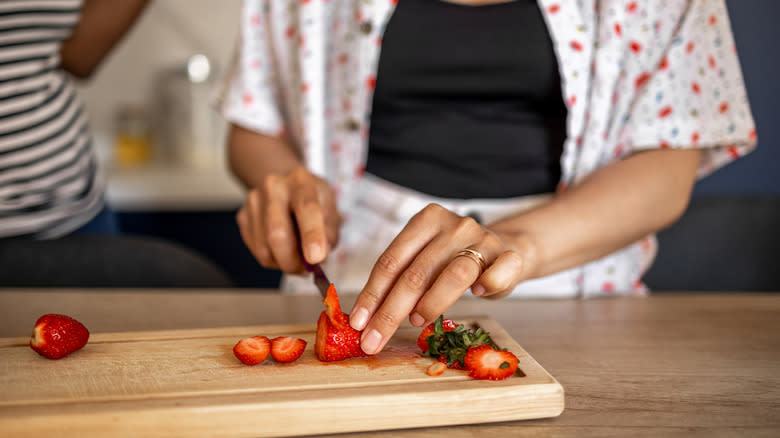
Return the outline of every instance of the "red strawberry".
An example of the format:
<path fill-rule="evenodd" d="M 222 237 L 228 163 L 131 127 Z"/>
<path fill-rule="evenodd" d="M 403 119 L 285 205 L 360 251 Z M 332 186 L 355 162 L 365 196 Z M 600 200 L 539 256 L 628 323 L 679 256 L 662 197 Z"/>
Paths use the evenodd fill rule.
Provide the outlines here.
<path fill-rule="evenodd" d="M 274 360 L 285 363 L 297 360 L 303 353 L 307 344 L 303 339 L 284 336 L 282 337 L 277 337 L 271 340 L 271 349 L 270 353 Z"/>
<path fill-rule="evenodd" d="M 85 326 L 74 319 L 64 315 L 52 314 L 47 314 L 40 317 L 36 322 L 32 335 L 30 343 L 31 348 L 41 355 L 50 359 L 58 359 L 80 349 L 86 345 L 89 337 L 89 332 Z"/>
<path fill-rule="evenodd" d="M 261 363 L 268 357 L 270 348 L 270 342 L 268 338 L 264 336 L 255 336 L 239 340 L 233 348 L 234 355 L 243 363 L 247 365 L 255 365 Z"/>
<path fill-rule="evenodd" d="M 449 368 L 459 370 L 467 370 L 468 368 L 462 364 L 459 360 L 455 360 L 452 364 L 448 366 Z M 448 361 L 446 355 L 443 354 L 438 357 L 437 361 L 446 365 Z"/>
<path fill-rule="evenodd" d="M 367 356 L 360 347 L 361 331 L 354 330 L 349 324 L 348 315 L 342 312 L 335 287 L 332 283 L 328 288 L 326 297 L 323 301 L 326 309 L 321 313 L 317 325 L 317 334 L 315 344 L 315 351 L 317 358 L 321 361 L 337 361 L 354 357 L 362 357 Z"/>
<path fill-rule="evenodd" d="M 518 360 L 516 356 L 510 352 L 492 349 L 488 344 L 469 349 L 465 357 L 465 364 L 471 371 L 469 376 L 476 379 L 493 380 L 503 380 L 514 374 L 517 368 Z"/>
<path fill-rule="evenodd" d="M 435 362 L 429 366 L 426 371 L 426 373 L 430 376 L 438 376 L 442 374 L 446 369 L 446 364 L 444 364 L 440 362 Z"/>
<path fill-rule="evenodd" d="M 427 352 L 428 348 L 427 340 L 429 336 L 433 335 L 435 330 L 435 323 L 432 323 L 425 327 L 422 331 L 418 337 L 417 344 L 423 353 Z M 447 332 L 455 330 L 456 325 L 453 321 L 448 319 L 442 320 L 444 331 Z"/>

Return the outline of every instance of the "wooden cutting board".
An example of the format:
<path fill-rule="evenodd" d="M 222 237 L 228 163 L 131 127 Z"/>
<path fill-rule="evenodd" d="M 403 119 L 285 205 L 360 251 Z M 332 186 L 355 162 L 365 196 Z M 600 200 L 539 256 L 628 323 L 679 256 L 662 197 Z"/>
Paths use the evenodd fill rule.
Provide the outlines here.
<path fill-rule="evenodd" d="M 0 432 L 6 436 L 177 436 L 198 437 L 227 436 L 282 436 L 480 423 L 559 416 L 565 406 L 562 386 L 489 317 L 458 319 L 462 323 L 480 326 L 491 333 L 496 342 L 519 357 L 519 369 L 514 377 L 498 382 L 472 380 L 464 371 L 450 370 L 435 378 L 424 373 L 434 359 L 419 356 L 416 341 L 419 328 L 401 328 L 382 353 L 377 356 L 332 363 L 321 363 L 313 356 L 315 325 L 268 326 L 103 334 L 93 334 L 86 348 L 58 361 L 48 360 L 31 351 L 26 338 L 0 338 Z M 292 364 L 278 364 L 269 359 L 258 366 L 244 366 L 233 356 L 232 348 L 239 339 L 260 334 L 268 336 L 293 335 L 309 342 L 303 356 Z"/>

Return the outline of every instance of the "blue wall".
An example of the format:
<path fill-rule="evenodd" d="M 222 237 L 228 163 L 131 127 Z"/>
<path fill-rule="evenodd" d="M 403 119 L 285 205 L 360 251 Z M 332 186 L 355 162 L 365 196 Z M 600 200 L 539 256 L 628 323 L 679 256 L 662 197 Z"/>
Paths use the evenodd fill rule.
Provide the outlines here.
<path fill-rule="evenodd" d="M 758 147 L 754 152 L 730 164 L 699 182 L 695 190 L 695 195 L 740 194 L 780 195 L 780 0 L 727 0 L 730 17 L 754 118 L 757 125 Z"/>

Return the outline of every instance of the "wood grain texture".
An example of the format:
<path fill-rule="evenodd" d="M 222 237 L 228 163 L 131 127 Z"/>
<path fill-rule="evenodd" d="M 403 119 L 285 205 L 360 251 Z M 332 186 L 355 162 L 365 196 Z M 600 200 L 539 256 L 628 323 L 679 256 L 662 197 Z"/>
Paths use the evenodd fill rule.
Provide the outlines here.
<path fill-rule="evenodd" d="M 52 435 L 64 430 L 79 436 L 125 436 L 156 435 L 196 437 L 203 436 L 285 436 L 326 432 L 359 431 L 539 418 L 559 415 L 563 408 L 563 388 L 490 318 L 470 318 L 461 322 L 481 326 L 492 333 L 496 342 L 518 355 L 520 370 L 514 377 L 501 382 L 474 381 L 462 371 L 449 370 L 435 379 L 424 373 L 433 360 L 419 356 L 415 342 L 420 329 L 410 327 L 401 329 L 381 355 L 332 363 L 320 363 L 313 354 L 315 325 L 264 326 L 94 335 L 84 349 L 56 362 L 41 358 L 24 345 L 0 346 L 0 386 L 4 394 L 0 402 L 0 429 L 14 437 Z M 237 339 L 259 334 L 268 336 L 293 335 L 309 342 L 303 356 L 295 363 L 281 364 L 269 360 L 252 368 L 241 364 L 231 353 Z M 428 406 L 441 404 L 463 407 L 460 415 L 423 416 Z"/>
<path fill-rule="evenodd" d="M 459 438 L 524 437 L 673 437 L 780 436 L 780 294 L 667 294 L 648 297 L 582 300 L 516 300 L 488 301 L 465 297 L 457 302 L 448 315 L 490 315 L 566 388 L 566 409 L 559 418 L 344 434 L 332 436 L 396 438 L 437 437 Z M 94 332 L 186 329 L 312 322 L 322 307 L 317 297 L 284 296 L 272 291 L 130 291 L 0 290 L 0 337 L 17 337 L 16 344 L 26 345 L 33 322 L 44 312 L 63 312 L 80 319 Z M 344 307 L 348 309 L 353 298 L 346 296 Z M 371 401 L 365 401 L 375 410 L 381 409 Z"/>

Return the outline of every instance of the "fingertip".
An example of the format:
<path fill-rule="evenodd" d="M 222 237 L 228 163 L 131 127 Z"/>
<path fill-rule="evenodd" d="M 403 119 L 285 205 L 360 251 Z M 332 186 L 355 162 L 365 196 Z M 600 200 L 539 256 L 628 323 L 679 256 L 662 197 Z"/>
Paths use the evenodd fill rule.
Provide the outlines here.
<path fill-rule="evenodd" d="M 471 286 L 471 291 L 473 295 L 478 296 L 484 296 L 486 292 L 486 290 L 484 286 L 480 284 L 475 284 Z"/>
<path fill-rule="evenodd" d="M 322 262 L 325 258 L 326 255 L 323 246 L 317 242 L 313 242 L 308 244 L 306 248 L 307 256 L 307 261 L 313 264 Z"/>
<path fill-rule="evenodd" d="M 410 322 L 413 326 L 418 327 L 422 327 L 425 323 L 426 322 L 425 318 L 418 313 L 416 312 L 415 312 L 410 315 Z"/>
<path fill-rule="evenodd" d="M 371 329 L 363 334 L 361 341 L 361 348 L 366 354 L 373 355 L 379 352 L 382 341 L 382 335 L 375 329 Z"/>
<path fill-rule="evenodd" d="M 350 316 L 350 324 L 352 328 L 359 331 L 365 329 L 368 321 L 369 313 L 366 308 L 361 306 L 353 310 Z"/>

